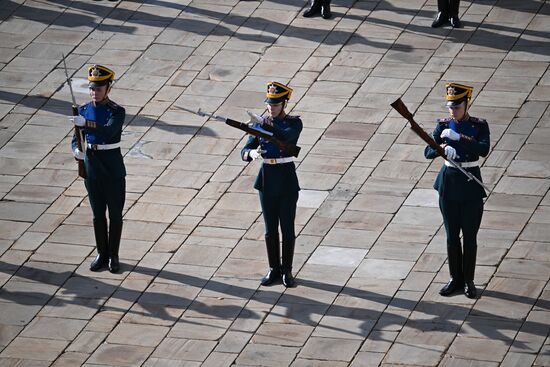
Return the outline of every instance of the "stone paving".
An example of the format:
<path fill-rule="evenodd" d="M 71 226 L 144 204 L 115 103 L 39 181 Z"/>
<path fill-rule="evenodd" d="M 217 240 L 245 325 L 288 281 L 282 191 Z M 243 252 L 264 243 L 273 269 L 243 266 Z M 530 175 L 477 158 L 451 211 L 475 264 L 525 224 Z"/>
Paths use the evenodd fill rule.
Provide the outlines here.
<path fill-rule="evenodd" d="M 436 9 L 436 0 L 333 0 L 333 20 L 301 17 L 306 1 L 168 0 L 134 1 L 0 0 L 0 366 L 291 366 L 295 367 L 392 366 L 550 366 L 550 66 L 550 2 L 541 0 L 473 0 L 460 2 L 464 29 L 429 28 Z M 460 295 L 442 299 L 437 291 L 448 278 L 442 222 L 432 184 L 442 160 L 425 161 L 422 142 L 388 104 L 401 96 L 427 131 L 433 128 L 435 119 L 447 115 L 443 105 L 444 84 L 452 80 L 475 86 L 472 115 L 489 119 L 493 150 L 483 162 L 483 177 L 491 189 L 481 227 L 476 283 L 481 296 L 475 301 Z M 289 109 L 304 120 L 298 171 L 302 188 L 296 224 L 298 234 L 295 264 L 298 288 L 258 287 L 267 267 L 258 197 L 252 187 L 259 163 L 246 164 L 238 158 L 245 134 L 220 122 L 188 113 L 180 108 L 199 109 L 244 121 L 246 109 L 262 113 L 265 83 L 272 78 L 295 88 Z M 127 117 L 122 141 L 128 173 L 121 275 L 87 270 L 95 251 L 89 204 L 69 148 L 72 127 L 67 121 L 71 100 L 61 63 L 65 53 L 79 104 L 88 100 L 85 65 L 99 62 L 113 67 L 118 77 L 111 98 L 126 107 Z"/>

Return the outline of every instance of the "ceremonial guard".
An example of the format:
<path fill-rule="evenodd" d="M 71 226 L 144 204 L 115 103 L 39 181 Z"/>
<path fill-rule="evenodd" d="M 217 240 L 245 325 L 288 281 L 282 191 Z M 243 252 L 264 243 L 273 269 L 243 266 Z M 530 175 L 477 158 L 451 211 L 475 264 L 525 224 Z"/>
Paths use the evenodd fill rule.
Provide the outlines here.
<path fill-rule="evenodd" d="M 486 195 L 484 188 L 474 180 L 469 180 L 467 176 L 449 162 L 445 161 L 434 183 L 434 188 L 439 192 L 439 206 L 443 217 L 447 238 L 447 251 L 449 268 L 451 279 L 440 291 L 441 296 L 448 296 L 462 289 L 468 298 L 476 298 L 476 291 L 474 280 L 477 246 L 477 235 L 481 222 L 484 204 L 483 199 Z M 432 135 L 434 140 L 443 146 L 448 159 L 454 160 L 460 167 L 474 176 L 481 182 L 481 176 L 478 160 L 480 156 L 486 157 L 490 149 L 490 134 L 488 125 L 486 120 L 470 116 L 468 110 L 473 88 L 468 86 L 455 83 L 446 84 L 446 99 L 450 117 L 437 120 L 437 125 Z M 426 159 L 432 159 L 437 157 L 437 151 L 428 145 L 425 150 Z M 463 237 L 463 246 L 461 246 L 460 235 L 461 230 Z"/>
<path fill-rule="evenodd" d="M 125 109 L 112 101 L 108 97 L 115 74 L 109 68 L 99 65 L 93 65 L 88 68 L 89 91 L 92 100 L 78 108 L 78 115 L 69 117 L 70 121 L 77 127 L 83 129 L 86 141 L 81 145 L 86 148 L 84 152 L 78 149 L 77 136 L 73 136 L 72 148 L 75 159 L 84 160 L 86 174 L 85 183 L 93 215 L 93 222 L 95 238 L 98 255 L 90 266 L 90 271 L 97 271 L 108 266 L 110 272 L 115 273 L 119 271 L 119 248 L 123 223 L 122 214 L 125 198 L 125 180 L 126 172 L 120 147 L 122 129 L 125 117 Z M 107 208 L 109 215 L 109 227 L 107 223 L 106 212 Z"/>
<path fill-rule="evenodd" d="M 440 27 L 446 24 L 450 23 L 453 28 L 461 28 L 462 24 L 458 16 L 459 12 L 459 8 L 460 0 L 437 0 L 438 4 L 438 12 L 431 26 L 434 28 Z"/>
<path fill-rule="evenodd" d="M 270 285 L 281 279 L 285 287 L 295 287 L 295 281 L 292 274 L 292 267 L 295 244 L 295 230 L 294 226 L 298 196 L 300 190 L 293 157 L 279 149 L 277 145 L 262 138 L 250 136 L 245 146 L 241 151 L 241 156 L 244 161 L 251 161 L 259 158 L 263 160 L 254 188 L 258 190 L 265 224 L 265 240 L 267 249 L 269 268 L 267 275 L 262 279 L 261 284 L 265 286 Z M 260 123 L 256 123 L 257 127 L 271 132 L 275 138 L 289 144 L 296 145 L 302 129 L 302 122 L 299 117 L 287 115 L 285 109 L 287 102 L 291 96 L 292 89 L 278 82 L 268 82 L 265 104 L 269 115 L 263 118 Z M 279 223 L 282 231 L 282 263 L 280 257 Z"/>

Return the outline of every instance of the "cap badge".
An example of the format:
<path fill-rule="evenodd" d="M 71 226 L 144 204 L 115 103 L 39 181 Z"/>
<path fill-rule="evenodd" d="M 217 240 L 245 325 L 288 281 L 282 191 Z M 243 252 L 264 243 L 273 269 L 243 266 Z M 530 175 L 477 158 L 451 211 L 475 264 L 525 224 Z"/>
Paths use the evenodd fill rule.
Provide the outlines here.
<path fill-rule="evenodd" d="M 452 96 L 454 96 L 456 93 L 456 91 L 454 87 L 449 87 L 447 90 L 447 95 Z"/>
<path fill-rule="evenodd" d="M 91 76 L 94 77 L 98 77 L 100 76 L 100 72 L 98 68 L 93 68 L 91 71 Z"/>
<path fill-rule="evenodd" d="M 272 85 L 269 85 L 268 89 L 268 93 L 271 94 L 277 94 L 277 89 L 275 85 L 271 84 Z"/>

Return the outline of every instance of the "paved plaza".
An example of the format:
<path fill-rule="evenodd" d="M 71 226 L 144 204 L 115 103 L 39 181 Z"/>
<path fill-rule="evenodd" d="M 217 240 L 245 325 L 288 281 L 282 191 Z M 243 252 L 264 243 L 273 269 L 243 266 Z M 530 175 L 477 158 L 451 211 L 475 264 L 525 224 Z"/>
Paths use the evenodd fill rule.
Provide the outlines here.
<path fill-rule="evenodd" d="M 437 0 L 333 0 L 333 19 L 301 17 L 307 0 L 124 0 L 118 1 L 0 0 L 0 366 L 141 366 L 152 367 L 273 366 L 311 367 L 422 366 L 550 366 L 550 2 L 546 0 L 473 0 L 460 2 L 463 29 L 429 27 L 437 9 Z M 476 277 L 479 299 L 467 299 L 463 294 L 442 298 L 437 292 L 448 280 L 445 234 L 433 181 L 443 161 L 423 158 L 424 144 L 388 104 L 401 97 L 426 131 L 431 132 L 437 119 L 449 115 L 444 107 L 445 83 L 453 81 L 474 86 L 472 115 L 489 120 L 492 153 L 482 161 L 482 175 L 490 189 L 480 230 Z M 244 163 L 238 154 L 247 137 L 242 131 L 183 109 L 199 109 L 246 122 L 246 109 L 261 114 L 268 80 L 288 83 L 294 90 L 288 109 L 304 121 L 297 167 L 301 188 L 296 224 L 298 234 L 294 270 L 299 285 L 295 288 L 258 286 L 267 269 L 263 219 L 253 183 L 261 162 Z M 128 174 L 121 251 L 122 273 L 89 272 L 89 264 L 96 254 L 90 205 L 71 152 L 71 99 L 63 68 L 64 54 L 79 104 L 89 101 L 85 67 L 93 62 L 109 66 L 117 73 L 111 98 L 127 110 L 122 142 Z"/>

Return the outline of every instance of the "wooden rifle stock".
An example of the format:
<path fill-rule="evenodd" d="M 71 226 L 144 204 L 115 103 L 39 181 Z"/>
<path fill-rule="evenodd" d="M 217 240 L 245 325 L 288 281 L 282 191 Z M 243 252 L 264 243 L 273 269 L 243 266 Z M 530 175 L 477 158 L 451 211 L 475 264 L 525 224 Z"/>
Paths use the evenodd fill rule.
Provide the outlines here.
<path fill-rule="evenodd" d="M 295 157 L 298 157 L 301 148 L 298 146 L 286 143 L 276 138 L 272 135 L 261 131 L 257 129 L 252 128 L 246 124 L 238 121 L 227 118 L 225 120 L 226 124 L 239 129 L 249 134 L 269 141 L 273 143 L 280 149 L 286 153 L 291 155 Z"/>
<path fill-rule="evenodd" d="M 438 152 L 438 154 L 444 158 L 447 158 L 444 150 L 440 145 L 436 143 L 434 139 L 419 126 L 415 121 L 412 114 L 405 105 L 400 98 L 390 104 L 399 114 L 409 121 L 411 128 L 421 139 Z"/>
<path fill-rule="evenodd" d="M 262 138 L 275 144 L 279 149 L 292 156 L 297 157 L 301 149 L 299 146 L 294 145 L 286 143 L 274 137 L 272 133 L 268 131 L 261 129 L 254 128 L 245 123 L 242 123 L 238 121 L 221 116 L 208 113 L 201 111 L 200 108 L 196 112 L 190 109 L 180 106 L 176 106 L 177 108 L 191 113 L 196 114 L 202 117 L 208 117 L 216 120 L 225 122 L 228 125 L 236 128 L 256 137 Z"/>

